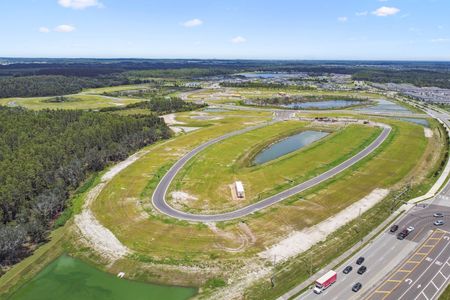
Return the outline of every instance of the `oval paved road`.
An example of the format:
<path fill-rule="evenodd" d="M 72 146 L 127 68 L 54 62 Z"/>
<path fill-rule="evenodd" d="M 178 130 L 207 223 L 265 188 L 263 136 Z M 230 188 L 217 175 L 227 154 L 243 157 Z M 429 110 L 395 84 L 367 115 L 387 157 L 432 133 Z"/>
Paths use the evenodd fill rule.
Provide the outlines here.
<path fill-rule="evenodd" d="M 193 214 L 180 211 L 170 206 L 166 201 L 165 196 L 169 186 L 177 174 L 188 161 L 197 154 L 209 146 L 230 137 L 244 133 L 261 127 L 267 124 L 248 128 L 230 133 L 209 141 L 192 150 L 175 163 L 160 181 L 152 196 L 152 204 L 163 214 L 182 220 L 198 222 L 214 222 L 231 220 L 240 218 L 268 207 L 314 186 L 340 173 L 358 162 L 378 148 L 386 139 L 391 131 L 391 127 L 383 127 L 382 133 L 367 147 L 357 154 L 335 167 L 313 178 L 284 191 L 253 204 L 244 207 L 233 211 L 219 214 L 211 215 Z"/>

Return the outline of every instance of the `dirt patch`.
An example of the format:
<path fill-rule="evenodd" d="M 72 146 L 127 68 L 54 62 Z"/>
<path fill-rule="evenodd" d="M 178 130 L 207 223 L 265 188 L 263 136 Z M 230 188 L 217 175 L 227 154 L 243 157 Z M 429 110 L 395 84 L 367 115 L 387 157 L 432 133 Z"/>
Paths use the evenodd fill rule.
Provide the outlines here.
<path fill-rule="evenodd" d="M 198 200 L 198 198 L 185 192 L 181 191 L 175 191 L 171 193 L 171 196 L 175 204 L 187 204 L 192 201 Z"/>
<path fill-rule="evenodd" d="M 175 114 L 166 114 L 168 115 L 163 115 L 162 117 L 167 125 L 170 126 L 172 125 L 185 124 L 185 123 L 177 121 L 176 118 Z"/>
<path fill-rule="evenodd" d="M 186 133 L 194 131 L 200 128 L 201 127 L 196 127 L 178 126 L 170 126 L 168 127 L 176 133 Z"/>
<path fill-rule="evenodd" d="M 335 215 L 316 225 L 302 230 L 293 232 L 290 236 L 276 244 L 270 248 L 258 254 L 262 258 L 278 262 L 283 261 L 307 250 L 315 244 L 326 239 L 327 236 L 339 228 L 357 217 L 372 207 L 388 195 L 389 190 L 385 189 L 376 189 L 368 195 Z"/>
<path fill-rule="evenodd" d="M 424 128 L 424 134 L 426 138 L 432 138 L 433 136 L 433 131 L 429 128 Z"/>

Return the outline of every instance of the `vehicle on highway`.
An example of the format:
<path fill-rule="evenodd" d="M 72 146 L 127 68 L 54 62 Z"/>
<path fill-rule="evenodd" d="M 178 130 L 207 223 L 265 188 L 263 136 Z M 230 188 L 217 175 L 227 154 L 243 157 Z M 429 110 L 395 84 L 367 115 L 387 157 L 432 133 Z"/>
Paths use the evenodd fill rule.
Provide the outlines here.
<path fill-rule="evenodd" d="M 335 271 L 331 270 L 315 281 L 315 286 L 313 290 L 315 294 L 320 294 L 330 286 L 337 281 L 337 274 Z"/>
<path fill-rule="evenodd" d="M 366 266 L 362 266 L 358 269 L 357 273 L 361 275 L 366 272 L 367 268 Z"/>
<path fill-rule="evenodd" d="M 365 258 L 363 257 L 359 257 L 356 262 L 357 265 L 360 265 L 364 262 Z"/>
<path fill-rule="evenodd" d="M 416 229 L 412 226 L 410 226 L 405 229 L 409 232 L 407 233 L 410 233 Z"/>
<path fill-rule="evenodd" d="M 401 232 L 397 235 L 397 239 L 399 240 L 403 240 L 406 236 L 403 232 Z"/>
<path fill-rule="evenodd" d="M 360 275 L 364 274 L 367 270 L 367 267 L 365 266 L 361 266 L 360 268 L 359 266 L 358 273 Z"/>
<path fill-rule="evenodd" d="M 399 227 L 398 225 L 394 225 L 390 228 L 390 232 L 392 232 L 392 233 L 397 231 Z"/>
<path fill-rule="evenodd" d="M 405 229 L 402 230 L 397 236 L 398 239 L 401 240 L 402 240 L 409 235 L 410 231 L 409 230 L 405 228 Z"/>
<path fill-rule="evenodd" d="M 362 285 L 359 281 L 358 283 L 357 283 L 353 285 L 352 290 L 353 292 L 357 292 L 361 289 Z"/>
<path fill-rule="evenodd" d="M 347 274 L 351 272 L 353 268 L 352 266 L 347 266 L 343 271 L 344 274 Z"/>
<path fill-rule="evenodd" d="M 442 220 L 436 220 L 433 224 L 436 226 L 440 226 L 445 224 L 446 223 Z"/>
<path fill-rule="evenodd" d="M 434 213 L 433 216 L 433 217 L 437 217 L 441 218 L 444 217 L 443 213 L 437 212 L 438 213 Z"/>

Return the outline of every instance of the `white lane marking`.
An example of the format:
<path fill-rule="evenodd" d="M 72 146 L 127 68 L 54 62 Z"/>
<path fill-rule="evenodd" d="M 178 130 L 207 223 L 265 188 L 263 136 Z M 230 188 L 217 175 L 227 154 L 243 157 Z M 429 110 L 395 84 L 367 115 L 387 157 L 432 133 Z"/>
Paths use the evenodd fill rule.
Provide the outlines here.
<path fill-rule="evenodd" d="M 431 285 L 429 284 L 433 284 L 436 290 L 436 291 L 431 297 L 432 300 L 439 291 L 441 287 L 442 288 L 446 283 L 447 281 L 446 279 L 443 284 L 439 287 L 438 288 L 434 282 L 434 280 L 438 274 L 437 272 L 436 274 L 431 280 L 425 287 L 422 291 L 422 293 L 426 296 L 424 291 Z M 444 267 L 443 265 L 438 271 L 440 272 Z M 418 296 L 414 299 L 416 300 L 418 297 Z M 423 274 L 427 271 L 425 269 L 425 272 Z M 429 299 L 428 296 L 427 299 Z M 439 256 L 441 253 L 438 255 Z M 448 263 L 448 260 L 447 261 Z"/>
<path fill-rule="evenodd" d="M 426 294 L 422 291 L 421 295 L 422 294 L 427 300 L 429 300 L 429 299 Z M 417 299 L 417 298 L 416 297 L 416 299 Z"/>
<path fill-rule="evenodd" d="M 439 272 L 447 281 L 448 277 L 444 275 L 441 271 L 443 269 L 439 270 Z"/>
<path fill-rule="evenodd" d="M 435 264 L 430 264 L 422 273 L 415 281 L 416 282 L 418 282 L 422 277 L 428 270 L 430 267 L 434 265 Z M 440 252 L 436 255 L 436 260 L 447 248 L 450 243 L 450 242 L 447 242 L 446 244 Z M 410 287 L 408 288 L 407 288 L 405 292 L 397 299 L 399 299 L 403 298 L 403 296 L 412 288 Z M 418 295 L 415 299 L 416 299 L 420 296 Z"/>

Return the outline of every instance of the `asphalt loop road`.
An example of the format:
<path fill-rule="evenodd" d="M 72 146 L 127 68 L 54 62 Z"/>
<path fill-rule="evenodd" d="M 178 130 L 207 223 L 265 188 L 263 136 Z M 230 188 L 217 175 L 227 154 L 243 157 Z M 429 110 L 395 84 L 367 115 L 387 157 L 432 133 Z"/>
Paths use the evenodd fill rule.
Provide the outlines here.
<path fill-rule="evenodd" d="M 324 181 L 331 178 L 347 169 L 355 164 L 377 149 L 386 139 L 389 135 L 391 131 L 390 127 L 384 127 L 381 133 L 370 145 L 354 156 L 335 167 L 313 178 L 284 191 L 253 204 L 247 206 L 234 211 L 212 215 L 192 214 L 180 211 L 170 206 L 165 199 L 167 191 L 171 183 L 177 174 L 189 160 L 206 148 L 227 138 L 241 134 L 268 125 L 266 124 L 251 127 L 224 135 L 215 139 L 209 141 L 199 146 L 188 153 L 175 163 L 160 181 L 152 196 L 152 202 L 155 208 L 164 214 L 177 219 L 195 222 L 214 222 L 231 220 L 241 218 L 248 215 L 263 209 L 319 184 Z"/>

